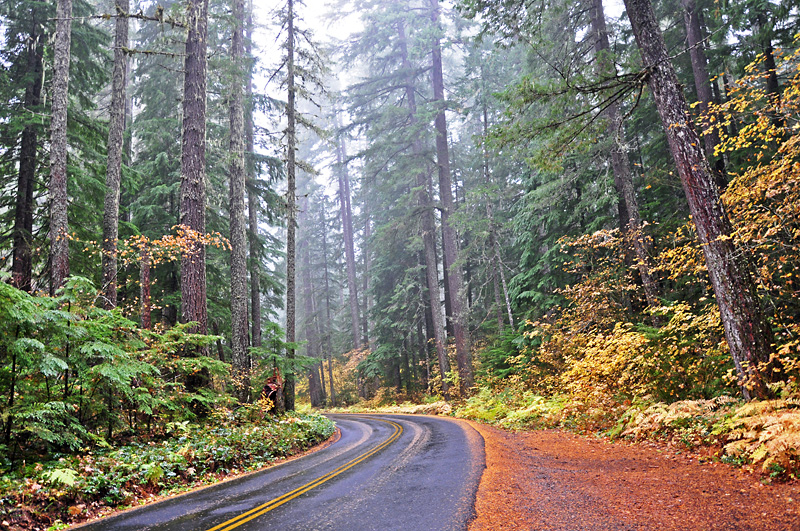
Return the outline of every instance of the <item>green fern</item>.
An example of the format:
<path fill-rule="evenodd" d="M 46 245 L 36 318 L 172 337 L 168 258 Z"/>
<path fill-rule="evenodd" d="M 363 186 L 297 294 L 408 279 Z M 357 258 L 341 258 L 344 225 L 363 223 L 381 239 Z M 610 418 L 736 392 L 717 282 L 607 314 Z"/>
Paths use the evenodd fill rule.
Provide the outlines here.
<path fill-rule="evenodd" d="M 64 486 L 71 487 L 75 485 L 79 477 L 77 471 L 67 468 L 56 468 L 56 469 L 45 471 L 42 475 L 45 481 L 54 486 Z"/>

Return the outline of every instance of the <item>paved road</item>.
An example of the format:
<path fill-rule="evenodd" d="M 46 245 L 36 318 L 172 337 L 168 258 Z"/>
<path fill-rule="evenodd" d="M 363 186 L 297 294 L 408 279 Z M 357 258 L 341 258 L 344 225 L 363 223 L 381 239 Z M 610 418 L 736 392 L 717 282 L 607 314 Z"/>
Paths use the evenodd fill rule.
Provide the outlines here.
<path fill-rule="evenodd" d="M 408 530 L 412 531 L 463 530 L 472 517 L 476 490 L 485 464 L 482 437 L 466 424 L 445 418 L 397 415 L 330 415 L 341 431 L 341 438 L 329 447 L 296 460 L 239 479 L 134 510 L 81 527 L 82 531 L 200 530 L 205 531 L 302 530 Z"/>

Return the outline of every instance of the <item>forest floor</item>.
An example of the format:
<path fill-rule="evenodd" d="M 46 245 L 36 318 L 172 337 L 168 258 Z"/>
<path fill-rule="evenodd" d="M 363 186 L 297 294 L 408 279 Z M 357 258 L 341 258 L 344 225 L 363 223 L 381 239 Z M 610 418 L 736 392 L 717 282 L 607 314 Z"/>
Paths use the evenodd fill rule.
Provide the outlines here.
<path fill-rule="evenodd" d="M 796 480 L 782 483 L 773 482 L 749 470 L 713 461 L 707 448 L 700 453 L 693 453 L 649 441 L 634 444 L 589 438 L 558 430 L 540 430 L 532 432 L 509 432 L 475 422 L 468 421 L 485 439 L 486 467 L 477 493 L 476 516 L 469 531 L 513 529 L 536 530 L 730 530 L 800 530 L 800 482 Z"/>

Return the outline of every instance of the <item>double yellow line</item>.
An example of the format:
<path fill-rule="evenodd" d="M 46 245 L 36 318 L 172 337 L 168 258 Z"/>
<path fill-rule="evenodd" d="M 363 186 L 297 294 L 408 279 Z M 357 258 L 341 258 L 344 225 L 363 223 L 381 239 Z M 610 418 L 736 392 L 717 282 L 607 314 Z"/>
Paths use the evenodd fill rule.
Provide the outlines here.
<path fill-rule="evenodd" d="M 403 431 L 402 425 L 391 421 L 379 419 L 373 419 L 390 424 L 394 427 L 394 432 L 388 439 L 371 450 L 357 457 L 334 470 L 292 491 L 265 503 L 238 516 L 209 529 L 206 531 L 229 531 L 266 513 L 324 483 L 360 463 L 381 450 L 399 438 Z"/>

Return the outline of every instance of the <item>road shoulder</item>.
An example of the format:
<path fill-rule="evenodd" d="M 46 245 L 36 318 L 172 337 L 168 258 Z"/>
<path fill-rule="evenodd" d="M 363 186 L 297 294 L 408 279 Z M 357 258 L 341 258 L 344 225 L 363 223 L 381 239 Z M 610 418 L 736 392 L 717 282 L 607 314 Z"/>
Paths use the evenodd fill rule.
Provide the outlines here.
<path fill-rule="evenodd" d="M 540 530 L 569 529 L 599 530 L 612 529 L 657 529 L 668 530 L 689 529 L 724 530 L 800 529 L 798 509 L 800 486 L 799 482 L 765 485 L 752 475 L 722 463 L 701 463 L 695 458 L 664 451 L 645 444 L 631 445 L 587 438 L 556 430 L 515 433 L 468 421 L 483 436 L 486 455 L 486 468 L 480 482 L 476 502 L 476 517 L 469 526 L 470 531 L 512 529 Z"/>

